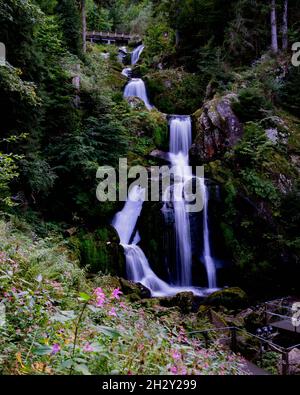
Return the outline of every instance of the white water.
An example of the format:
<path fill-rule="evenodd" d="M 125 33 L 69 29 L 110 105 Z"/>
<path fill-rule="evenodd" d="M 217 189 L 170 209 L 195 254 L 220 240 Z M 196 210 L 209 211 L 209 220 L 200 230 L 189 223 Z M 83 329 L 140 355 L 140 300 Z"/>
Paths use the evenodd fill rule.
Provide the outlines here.
<path fill-rule="evenodd" d="M 189 165 L 189 151 L 191 144 L 191 121 L 190 117 L 184 116 L 175 116 L 170 119 L 170 158 L 174 171 L 175 181 L 173 188 L 173 200 L 175 227 L 176 245 L 176 261 L 178 276 L 178 285 L 183 286 L 190 286 L 192 283 L 192 261 L 191 240 L 189 215 L 186 208 L 186 202 L 184 198 L 184 184 L 193 177 Z"/>
<path fill-rule="evenodd" d="M 131 55 L 131 65 L 135 65 L 139 60 L 140 56 L 144 49 L 144 45 L 139 45 L 141 46 L 136 47 L 133 51 Z"/>
<path fill-rule="evenodd" d="M 127 200 L 122 210 L 116 214 L 112 222 L 112 224 L 118 233 L 120 240 L 121 244 L 129 244 L 131 240 L 134 236 L 133 243 L 139 243 L 139 234 L 133 235 L 139 215 L 140 216 L 145 196 L 145 189 L 135 186 L 130 192 Z"/>
<path fill-rule="evenodd" d="M 141 283 L 150 290 L 152 296 L 170 296 L 185 291 L 190 291 L 199 296 L 205 294 L 200 290 L 191 286 L 193 277 L 191 273 L 192 261 L 191 241 L 189 217 L 186 207 L 186 202 L 184 196 L 184 185 L 186 181 L 193 177 L 189 166 L 189 150 L 192 144 L 191 121 L 190 116 L 173 116 L 170 120 L 170 151 L 169 155 L 175 174 L 176 182 L 172 188 L 175 225 L 178 280 L 178 286 L 171 286 L 159 278 L 153 271 L 143 251 L 138 245 L 140 238 L 136 225 L 141 212 L 145 197 L 145 190 L 137 186 L 131 189 L 127 200 L 122 210 L 115 215 L 112 223 L 119 235 L 125 254 L 127 275 L 130 280 Z M 211 289 L 216 285 L 214 263 L 210 255 L 209 237 L 207 215 L 207 197 L 206 188 L 203 180 L 204 190 L 204 244 L 205 263 Z M 125 88 L 123 97 L 139 97 L 145 104 L 149 111 L 153 107 L 149 102 L 144 81 L 138 78 L 131 78 Z M 145 46 L 141 45 L 132 52 L 131 64 L 133 65 L 137 63 Z M 121 73 L 130 79 L 132 69 L 127 67 Z"/>
<path fill-rule="evenodd" d="M 152 109 L 152 106 L 149 101 L 148 98 L 144 81 L 142 79 L 136 78 L 132 78 L 128 83 L 125 88 L 124 93 L 124 97 L 137 97 L 141 99 L 144 102 L 147 109 L 150 110 Z"/>
<path fill-rule="evenodd" d="M 208 207 L 209 195 L 208 190 L 205 184 L 205 178 L 199 178 L 200 183 L 202 192 L 203 204 L 203 257 L 208 279 L 208 283 L 209 289 L 216 289 L 217 287 L 216 274 L 216 270 L 214 261 L 211 255 L 210 242 L 209 228 L 208 223 Z"/>
<path fill-rule="evenodd" d="M 127 67 L 123 69 L 121 74 L 127 77 L 128 78 L 130 78 L 132 70 L 130 67 Z"/>
<path fill-rule="evenodd" d="M 163 296 L 170 296 L 183 291 L 191 291 L 198 295 L 203 295 L 200 291 L 193 288 L 184 288 L 170 286 L 156 275 L 151 268 L 147 259 L 143 251 L 137 244 L 140 239 L 138 232 L 133 236 L 138 218 L 141 212 L 145 194 L 145 190 L 135 185 L 130 192 L 128 199 L 125 204 L 123 209 L 115 215 L 112 224 L 118 233 L 120 238 L 121 245 L 123 246 L 125 252 L 127 276 L 132 281 L 141 283 L 151 291 L 151 295 L 156 297 Z M 133 239 L 132 244 L 129 244 L 131 239 Z"/>

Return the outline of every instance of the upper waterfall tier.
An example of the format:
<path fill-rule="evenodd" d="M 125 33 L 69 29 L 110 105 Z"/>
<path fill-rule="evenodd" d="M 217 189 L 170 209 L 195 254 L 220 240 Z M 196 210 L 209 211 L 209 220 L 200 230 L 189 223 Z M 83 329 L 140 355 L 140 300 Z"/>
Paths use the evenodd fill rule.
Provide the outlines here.
<path fill-rule="evenodd" d="M 177 115 L 170 118 L 170 154 L 178 154 L 180 151 L 184 156 L 188 156 L 189 152 L 192 142 L 192 131 L 191 118 L 188 116 L 181 116 Z"/>
<path fill-rule="evenodd" d="M 124 93 L 124 97 L 131 97 L 131 96 L 140 98 L 145 104 L 148 110 L 152 110 L 152 106 L 150 103 L 148 99 L 147 93 L 144 81 L 142 79 L 136 78 L 132 78 L 128 83 L 125 88 Z"/>
<path fill-rule="evenodd" d="M 140 56 L 144 49 L 144 45 L 142 45 L 144 44 L 140 45 L 134 49 L 131 55 L 131 65 L 135 65 L 139 60 Z"/>

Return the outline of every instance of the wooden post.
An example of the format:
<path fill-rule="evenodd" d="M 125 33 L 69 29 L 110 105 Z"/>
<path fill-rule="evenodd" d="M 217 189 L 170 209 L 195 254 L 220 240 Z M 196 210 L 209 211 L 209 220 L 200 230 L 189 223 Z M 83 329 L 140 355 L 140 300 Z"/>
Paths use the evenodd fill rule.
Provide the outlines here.
<path fill-rule="evenodd" d="M 268 320 L 267 307 L 267 303 L 265 303 L 264 308 L 264 325 L 268 325 Z"/>
<path fill-rule="evenodd" d="M 237 350 L 237 337 L 236 328 L 234 327 L 232 328 L 230 328 L 231 334 L 231 350 L 234 352 L 238 351 Z"/>
<path fill-rule="evenodd" d="M 282 354 L 282 375 L 289 375 L 289 355 L 288 351 L 284 351 Z"/>

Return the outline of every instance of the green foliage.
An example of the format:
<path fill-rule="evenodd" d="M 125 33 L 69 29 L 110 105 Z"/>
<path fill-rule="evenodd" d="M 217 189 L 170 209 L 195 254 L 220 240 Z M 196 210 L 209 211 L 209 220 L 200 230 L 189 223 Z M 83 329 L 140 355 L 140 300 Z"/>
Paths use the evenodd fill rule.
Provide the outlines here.
<path fill-rule="evenodd" d="M 11 195 L 9 185 L 12 180 L 18 176 L 16 160 L 20 158 L 15 155 L 11 154 L 3 154 L 0 150 L 0 207 L 4 205 L 6 206 L 10 206 L 13 204 L 11 199 Z"/>
<path fill-rule="evenodd" d="M 189 114 L 194 112 L 198 108 L 199 108 L 204 96 L 206 86 L 204 87 L 201 82 L 201 77 L 187 73 L 180 69 L 168 69 L 150 73 L 146 76 L 147 80 L 147 85 L 152 103 L 161 111 L 170 114 Z"/>
<path fill-rule="evenodd" d="M 111 31 L 112 29 L 113 22 L 110 16 L 110 10 L 102 7 L 103 3 L 101 0 L 99 5 L 98 2 L 94 2 L 93 0 L 87 0 L 86 2 L 87 24 L 88 30 L 93 31 Z"/>
<path fill-rule="evenodd" d="M 76 0 L 60 0 L 57 5 L 56 10 L 62 30 L 64 36 L 64 40 L 69 51 L 76 55 L 81 55 L 81 46 L 82 41 L 80 32 L 81 30 L 81 24 L 79 10 Z"/>
<path fill-rule="evenodd" d="M 158 63 L 165 57 L 174 53 L 175 33 L 168 25 L 165 21 L 156 20 L 155 22 L 148 27 L 144 41 L 146 49 L 145 53 L 146 61 L 151 64 L 152 62 Z"/>
<path fill-rule="evenodd" d="M 84 274 L 70 258 L 65 245 L 52 238 L 41 240 L 17 231 L 8 223 L 0 221 L 0 235 L 2 242 L 0 248 L 1 276 L 0 295 L 5 307 L 5 325 L 0 327 L 1 374 L 62 375 L 79 374 L 83 375 L 116 374 L 209 374 L 216 374 L 220 371 L 224 374 L 247 374 L 243 360 L 226 351 L 214 340 L 207 350 L 202 341 L 188 337 L 184 326 L 193 321 L 187 317 L 183 319 L 175 310 L 165 311 L 161 318 L 161 307 L 143 308 L 138 303 L 132 304 L 121 293 L 119 280 L 109 277 L 96 277 L 89 282 L 84 278 Z M 208 324 L 206 318 L 197 317 L 198 328 Z"/>
<path fill-rule="evenodd" d="M 238 101 L 234 102 L 232 107 L 235 112 L 240 119 L 244 122 L 256 120 L 263 118 L 264 114 L 263 115 L 263 110 L 270 109 L 270 104 L 265 98 L 262 91 L 256 88 L 251 87 L 245 88 L 240 91 L 238 95 Z"/>
<path fill-rule="evenodd" d="M 289 72 L 279 93 L 279 100 L 281 105 L 293 114 L 299 117 L 300 109 L 300 72 L 299 67 L 292 67 Z"/>

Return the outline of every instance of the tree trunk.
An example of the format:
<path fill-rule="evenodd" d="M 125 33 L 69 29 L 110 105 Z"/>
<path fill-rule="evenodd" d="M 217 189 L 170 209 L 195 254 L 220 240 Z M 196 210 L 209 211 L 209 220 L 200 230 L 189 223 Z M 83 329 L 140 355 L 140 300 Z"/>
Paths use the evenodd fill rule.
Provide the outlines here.
<path fill-rule="evenodd" d="M 275 53 L 279 52 L 278 51 L 278 39 L 277 30 L 276 11 L 276 4 L 275 0 L 271 0 L 271 26 L 272 44 L 272 51 Z"/>
<path fill-rule="evenodd" d="M 81 0 L 81 7 L 82 25 L 82 33 L 83 49 L 84 54 L 86 51 L 86 40 L 87 32 L 86 15 L 86 4 L 85 0 Z"/>
<path fill-rule="evenodd" d="M 283 50 L 287 50 L 288 46 L 288 0 L 284 0 L 284 7 L 283 16 L 282 35 L 282 48 Z"/>

